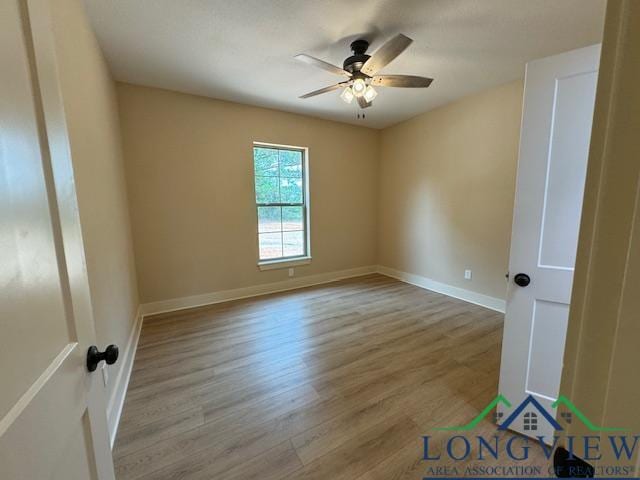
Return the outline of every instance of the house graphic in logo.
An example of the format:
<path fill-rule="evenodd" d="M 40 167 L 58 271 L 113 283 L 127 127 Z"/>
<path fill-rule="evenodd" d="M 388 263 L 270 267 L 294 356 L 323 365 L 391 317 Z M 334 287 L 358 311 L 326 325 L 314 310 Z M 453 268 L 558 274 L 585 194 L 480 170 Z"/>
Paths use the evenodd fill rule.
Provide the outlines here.
<path fill-rule="evenodd" d="M 528 395 L 520 404 L 509 416 L 506 420 L 499 425 L 499 430 L 506 430 L 516 419 L 522 413 L 530 406 L 534 408 L 539 413 L 528 411 L 524 414 L 523 425 L 524 430 L 534 431 L 537 430 L 538 422 L 538 415 L 540 415 L 556 430 L 563 430 L 562 426 L 555 420 L 554 416 L 550 415 L 545 409 L 532 395 Z"/>
<path fill-rule="evenodd" d="M 555 413 L 561 405 L 568 411 L 560 413 L 560 417 L 568 423 L 572 422 L 574 417 L 578 419 L 591 431 L 606 431 L 611 432 L 628 430 L 623 428 L 613 428 L 594 425 L 567 397 L 561 395 L 550 407 L 555 411 L 550 411 L 544 408 L 532 395 L 528 395 L 511 413 L 504 421 L 499 422 L 499 416 L 495 417 L 498 423 L 498 430 L 506 430 L 519 416 L 523 414 L 523 430 L 533 432 L 537 430 L 541 419 L 547 422 L 557 431 L 562 431 L 563 427 L 556 419 Z M 508 408 L 512 408 L 512 403 L 500 393 L 475 417 L 467 424 L 459 426 L 449 426 L 436 428 L 433 430 L 444 431 L 468 431 L 473 429 L 500 404 Z"/>

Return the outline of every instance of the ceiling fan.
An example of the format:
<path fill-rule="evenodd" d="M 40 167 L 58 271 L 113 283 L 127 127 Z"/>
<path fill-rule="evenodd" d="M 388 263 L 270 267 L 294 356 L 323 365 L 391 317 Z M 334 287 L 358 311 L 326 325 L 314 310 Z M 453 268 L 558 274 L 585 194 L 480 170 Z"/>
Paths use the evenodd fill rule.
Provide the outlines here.
<path fill-rule="evenodd" d="M 433 79 L 424 77 L 407 75 L 376 75 L 376 73 L 397 57 L 414 41 L 403 34 L 398 34 L 383 45 L 372 55 L 365 54 L 369 46 L 369 42 L 363 39 L 354 40 L 350 46 L 353 54 L 344 61 L 342 68 L 305 54 L 300 54 L 294 57 L 298 60 L 338 75 L 349 78 L 339 83 L 299 96 L 303 99 L 343 88 L 344 89 L 340 96 L 347 103 L 351 103 L 355 98 L 362 109 L 369 107 L 377 94 L 373 86 L 412 88 L 426 88 L 432 83 Z"/>

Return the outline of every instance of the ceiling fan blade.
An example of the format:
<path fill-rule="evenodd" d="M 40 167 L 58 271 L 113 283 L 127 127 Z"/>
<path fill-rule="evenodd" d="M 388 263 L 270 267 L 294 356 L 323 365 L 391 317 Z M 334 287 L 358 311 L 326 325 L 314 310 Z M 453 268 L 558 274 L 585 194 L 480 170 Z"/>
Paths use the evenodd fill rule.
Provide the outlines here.
<path fill-rule="evenodd" d="M 352 77 L 350 73 L 334 65 L 324 61 L 308 55 L 304 54 L 297 54 L 294 58 L 307 64 L 315 66 L 331 73 L 348 77 Z"/>
<path fill-rule="evenodd" d="M 433 81 L 433 79 L 425 77 L 406 75 L 377 75 L 372 78 L 372 85 L 376 86 L 410 88 L 428 88 Z"/>
<path fill-rule="evenodd" d="M 399 55 L 411 44 L 413 40 L 402 34 L 398 34 L 379 48 L 365 63 L 361 69 L 361 71 L 367 75 L 371 76 L 388 64 Z"/>
<path fill-rule="evenodd" d="M 333 85 L 314 91 L 308 93 L 299 97 L 299 98 L 303 99 L 311 97 L 332 91 L 341 88 L 343 85 L 343 83 L 340 83 Z"/>
<path fill-rule="evenodd" d="M 371 102 L 367 102 L 367 100 L 362 96 L 358 97 L 356 97 L 358 102 L 359 106 L 363 109 L 370 107 L 372 104 Z"/>

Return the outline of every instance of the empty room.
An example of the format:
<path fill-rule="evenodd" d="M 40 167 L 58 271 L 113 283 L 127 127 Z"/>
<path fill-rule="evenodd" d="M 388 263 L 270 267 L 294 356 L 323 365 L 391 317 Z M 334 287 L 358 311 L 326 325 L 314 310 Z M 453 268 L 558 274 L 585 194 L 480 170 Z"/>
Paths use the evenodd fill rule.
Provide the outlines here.
<path fill-rule="evenodd" d="M 4 0 L 0 1 L 0 333 L 0 480 L 322 479 L 363 480 L 464 478 L 640 478 L 640 384 L 636 375 L 640 335 L 640 1 L 636 0 Z"/>

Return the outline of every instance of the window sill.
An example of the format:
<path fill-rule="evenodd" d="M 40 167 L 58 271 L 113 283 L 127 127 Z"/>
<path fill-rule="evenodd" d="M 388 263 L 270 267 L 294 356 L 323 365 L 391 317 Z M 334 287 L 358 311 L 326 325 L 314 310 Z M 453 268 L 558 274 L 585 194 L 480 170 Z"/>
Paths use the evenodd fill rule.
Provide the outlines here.
<path fill-rule="evenodd" d="M 278 260 L 262 261 L 258 263 L 258 266 L 261 271 L 279 269 L 289 268 L 297 266 L 306 265 L 311 264 L 311 257 L 299 257 L 297 258 L 286 259 Z"/>

